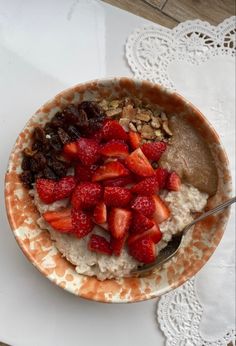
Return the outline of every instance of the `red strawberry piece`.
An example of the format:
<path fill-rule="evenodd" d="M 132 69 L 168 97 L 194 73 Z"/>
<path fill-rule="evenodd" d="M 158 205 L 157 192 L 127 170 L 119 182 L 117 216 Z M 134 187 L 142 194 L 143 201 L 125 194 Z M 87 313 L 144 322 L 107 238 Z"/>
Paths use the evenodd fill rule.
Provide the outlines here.
<path fill-rule="evenodd" d="M 96 140 L 84 138 L 80 138 L 77 142 L 76 141 L 78 153 L 77 151 L 77 157 L 79 158 L 83 165 L 88 166 L 94 164 L 99 158 L 99 154 L 100 146 Z"/>
<path fill-rule="evenodd" d="M 151 196 L 137 196 L 133 201 L 131 205 L 131 207 L 132 209 L 141 213 L 148 217 L 152 217 L 153 214 L 155 210 L 155 207 L 153 199 Z"/>
<path fill-rule="evenodd" d="M 85 208 L 90 208 L 94 206 L 98 203 L 102 196 L 102 188 L 99 184 L 90 182 L 83 182 L 78 184 L 73 193 L 71 202 L 72 206 L 76 209 Z"/>
<path fill-rule="evenodd" d="M 160 230 L 158 225 L 154 224 L 152 227 L 144 232 L 137 234 L 132 234 L 128 239 L 128 245 L 130 245 L 134 242 L 140 239 L 141 239 L 149 237 L 156 245 L 162 238 L 162 233 Z"/>
<path fill-rule="evenodd" d="M 56 181 L 50 179 L 38 178 L 36 182 L 36 189 L 40 198 L 44 203 L 49 204 L 55 201 L 54 194 L 54 190 L 56 185 Z"/>
<path fill-rule="evenodd" d="M 120 140 L 112 140 L 103 145 L 99 153 L 106 157 L 112 157 L 125 158 L 129 153 L 127 144 Z"/>
<path fill-rule="evenodd" d="M 54 199 L 57 200 L 63 199 L 69 197 L 72 193 L 76 186 L 76 182 L 74 177 L 72 176 L 67 176 L 62 178 L 56 183 L 56 185 L 54 191 Z"/>
<path fill-rule="evenodd" d="M 76 141 L 69 143 L 65 144 L 63 148 L 63 152 L 70 158 L 76 158 L 78 153 L 77 142 Z"/>
<path fill-rule="evenodd" d="M 179 176 L 176 172 L 172 171 L 174 172 L 170 173 L 169 177 L 167 178 L 166 187 L 168 190 L 173 191 L 179 191 L 181 184 L 181 180 Z"/>
<path fill-rule="evenodd" d="M 120 256 L 122 250 L 125 244 L 127 238 L 127 234 L 124 234 L 126 235 L 119 239 L 117 239 L 112 237 L 111 240 L 111 245 L 113 252 L 114 255 L 116 256 Z"/>
<path fill-rule="evenodd" d="M 141 142 L 141 136 L 136 132 L 130 131 L 128 134 L 130 147 L 134 150 L 138 148 L 140 146 Z"/>
<path fill-rule="evenodd" d="M 114 187 L 118 186 L 122 187 L 130 184 L 133 183 L 133 179 L 131 175 L 127 175 L 129 176 L 120 177 L 112 179 L 108 179 L 104 181 L 103 182 L 103 186 L 109 186 Z"/>
<path fill-rule="evenodd" d="M 147 143 L 143 144 L 141 148 L 146 157 L 150 160 L 154 161 L 158 161 L 166 149 L 167 148 L 167 144 L 165 142 L 159 141 L 161 142 L 157 142 Z"/>
<path fill-rule="evenodd" d="M 97 168 L 97 165 L 85 166 L 84 166 L 80 163 L 78 163 L 75 168 L 75 177 L 78 182 L 85 181 L 91 181 L 92 176 L 94 172 Z"/>
<path fill-rule="evenodd" d="M 97 182 L 95 181 L 100 181 L 112 178 L 115 178 L 129 175 L 129 172 L 124 165 L 117 161 L 106 162 L 103 166 L 100 166 L 94 173 L 92 177 L 92 181 Z"/>
<path fill-rule="evenodd" d="M 153 195 L 152 198 L 155 206 L 155 210 L 153 216 L 154 221 L 158 224 L 159 224 L 169 218 L 170 214 L 170 211 L 168 207 L 165 203 L 159 196 L 155 195 Z"/>
<path fill-rule="evenodd" d="M 106 206 L 104 202 L 99 202 L 96 206 L 94 210 L 94 222 L 97 224 L 104 224 L 107 220 L 107 210 Z"/>
<path fill-rule="evenodd" d="M 152 176 L 154 177 L 150 177 L 146 178 L 132 187 L 131 191 L 140 195 L 152 195 L 158 192 L 159 190 L 159 185 L 156 176 Z"/>
<path fill-rule="evenodd" d="M 126 142 L 127 138 L 127 134 L 120 124 L 115 120 L 109 120 L 105 121 L 102 129 L 103 137 L 103 139 L 108 141 L 109 140 L 116 139 L 125 140 Z"/>
<path fill-rule="evenodd" d="M 72 214 L 72 224 L 74 228 L 74 230 L 73 232 L 76 237 L 81 238 L 82 238 L 92 231 L 94 225 L 93 224 L 92 219 L 89 213 L 88 212 L 77 209 L 72 209 L 71 216 Z"/>
<path fill-rule="evenodd" d="M 70 208 L 66 208 L 66 209 L 55 211 L 50 211 L 46 212 L 43 214 L 43 218 L 49 223 L 51 227 L 58 231 L 65 233 L 68 233 L 73 232 L 73 228 L 71 214 L 71 210 Z"/>
<path fill-rule="evenodd" d="M 103 133 L 102 129 L 99 130 L 91 134 L 91 136 L 88 136 L 91 138 L 95 140 L 100 143 L 102 141 Z"/>
<path fill-rule="evenodd" d="M 151 237 L 146 237 L 133 242 L 129 247 L 129 249 L 130 255 L 140 262 L 146 264 L 150 263 L 154 261 L 156 257 L 156 251 L 154 242 L 149 238 Z"/>
<path fill-rule="evenodd" d="M 148 218 L 143 214 L 139 212 L 134 212 L 133 215 L 131 228 L 131 232 L 134 233 L 142 233 L 147 230 L 153 227 L 155 223 L 153 222 L 155 221 L 151 220 Z"/>
<path fill-rule="evenodd" d="M 138 175 L 146 177 L 146 176 L 150 176 L 154 175 L 154 171 L 150 163 L 146 157 L 145 156 L 140 148 L 138 148 L 129 155 L 126 159 L 126 163 L 128 167 L 130 170 Z"/>
<path fill-rule="evenodd" d="M 92 234 L 90 239 L 88 243 L 88 248 L 90 251 L 111 256 L 112 254 L 112 249 L 110 243 L 103 237 L 99 235 L 93 234 Z"/>
<path fill-rule="evenodd" d="M 108 217 L 108 222 L 109 230 L 114 238 L 119 239 L 125 236 L 125 235 L 128 231 L 130 226 L 132 217 L 132 213 L 128 210 L 119 208 L 113 208 L 110 213 Z"/>
<path fill-rule="evenodd" d="M 127 206 L 130 202 L 132 198 L 132 195 L 129 189 L 120 187 L 105 187 L 104 192 L 104 202 L 107 206 L 118 207 L 123 207 Z"/>
<path fill-rule="evenodd" d="M 166 184 L 169 174 L 169 173 L 166 169 L 159 167 L 158 167 L 155 174 L 159 184 L 159 188 L 161 189 L 165 188 Z"/>

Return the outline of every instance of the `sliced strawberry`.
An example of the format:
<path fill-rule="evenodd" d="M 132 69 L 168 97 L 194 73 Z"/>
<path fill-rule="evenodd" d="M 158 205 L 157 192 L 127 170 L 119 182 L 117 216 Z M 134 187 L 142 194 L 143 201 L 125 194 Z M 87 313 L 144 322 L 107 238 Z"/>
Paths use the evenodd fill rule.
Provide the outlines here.
<path fill-rule="evenodd" d="M 56 185 L 56 181 L 50 179 L 39 178 L 36 182 L 36 189 L 38 194 L 40 198 L 44 203 L 49 204 L 55 201 L 54 194 L 54 190 Z"/>
<path fill-rule="evenodd" d="M 129 175 L 129 172 L 124 165 L 117 161 L 106 162 L 103 166 L 100 166 L 94 173 L 91 180 L 95 182 L 113 178 L 125 176 Z"/>
<path fill-rule="evenodd" d="M 107 140 L 118 139 L 127 141 L 127 134 L 120 124 L 115 120 L 106 120 L 104 123 L 102 130 L 102 135 L 103 139 L 109 141 Z"/>
<path fill-rule="evenodd" d="M 120 256 L 122 250 L 125 244 L 127 238 L 127 234 L 124 234 L 126 235 L 119 239 L 117 239 L 112 237 L 111 240 L 111 245 L 113 252 L 114 255 L 116 256 Z"/>
<path fill-rule="evenodd" d="M 164 221 L 170 217 L 170 211 L 166 204 L 165 203 L 159 196 L 155 195 L 153 195 L 152 198 L 155 206 L 155 210 L 153 216 L 154 221 L 158 224 L 159 224 Z"/>
<path fill-rule="evenodd" d="M 84 138 L 80 138 L 80 139 L 76 141 L 77 149 L 77 156 L 81 161 L 83 165 L 87 166 L 92 165 L 99 159 L 100 153 L 99 155 L 100 146 L 96 140 Z"/>
<path fill-rule="evenodd" d="M 88 248 L 90 251 L 111 256 L 112 254 L 112 249 L 110 243 L 103 237 L 99 235 L 93 234 L 92 234 L 90 239 L 88 243 Z"/>
<path fill-rule="evenodd" d="M 56 185 L 54 191 L 54 199 L 56 200 L 60 200 L 69 197 L 72 193 L 76 186 L 76 182 L 74 177 L 72 176 L 67 176 L 62 178 L 56 183 Z"/>
<path fill-rule="evenodd" d="M 128 245 L 130 245 L 137 240 L 149 237 L 156 245 L 162 238 L 162 233 L 160 230 L 158 225 L 154 224 L 152 227 L 144 232 L 137 234 L 133 234 L 129 236 L 128 241 Z"/>
<path fill-rule="evenodd" d="M 130 231 L 133 233 L 142 233 L 147 230 L 153 227 L 155 223 L 153 222 L 155 221 L 151 220 L 148 218 L 143 214 L 139 212 L 135 212 L 135 210 L 133 213 L 131 229 Z"/>
<path fill-rule="evenodd" d="M 154 171 L 150 163 L 143 153 L 141 149 L 139 148 L 134 151 L 126 158 L 126 162 L 129 169 L 138 175 L 146 177 L 146 176 L 150 176 L 154 175 Z"/>
<path fill-rule="evenodd" d="M 166 149 L 167 148 L 167 144 L 165 142 L 159 141 L 161 142 L 157 142 L 147 143 L 143 144 L 141 148 L 146 157 L 150 160 L 154 161 L 158 161 Z"/>
<path fill-rule="evenodd" d="M 106 157 L 114 157 L 123 158 L 127 157 L 129 153 L 127 144 L 120 140 L 112 140 L 103 145 L 99 153 Z"/>
<path fill-rule="evenodd" d="M 131 207 L 132 209 L 141 213 L 148 217 L 152 217 L 153 214 L 155 210 L 155 207 L 154 202 L 152 197 L 146 196 L 137 196 L 133 201 L 131 205 Z"/>
<path fill-rule="evenodd" d="M 71 216 L 72 214 L 72 224 L 74 228 L 74 230 L 73 232 L 76 237 L 81 238 L 82 238 L 92 231 L 94 225 L 93 224 L 92 219 L 89 213 L 78 209 L 72 209 Z"/>
<path fill-rule="evenodd" d="M 129 138 L 129 142 L 130 146 L 133 150 L 137 149 L 140 146 L 141 142 L 141 136 L 136 132 L 130 131 L 128 134 Z"/>
<path fill-rule="evenodd" d="M 154 177 L 150 177 L 146 178 L 138 183 L 139 184 L 134 185 L 131 189 L 132 192 L 141 195 L 152 195 L 158 192 L 159 190 L 159 185 L 156 176 L 152 176 Z"/>
<path fill-rule="evenodd" d="M 70 158 L 76 158 L 78 153 L 77 142 L 76 141 L 69 143 L 65 144 L 63 148 L 63 152 Z"/>
<path fill-rule="evenodd" d="M 111 233 L 114 238 L 119 239 L 123 237 L 128 231 L 130 226 L 132 217 L 132 213 L 128 210 L 119 208 L 113 208 L 110 213 L 108 217 L 108 221 L 109 229 Z"/>
<path fill-rule="evenodd" d="M 49 223 L 51 227 L 58 231 L 65 233 L 69 233 L 73 231 L 73 228 L 71 214 L 71 210 L 70 208 L 66 208 L 66 209 L 55 211 L 48 211 L 43 214 L 43 218 Z"/>
<path fill-rule="evenodd" d="M 164 189 L 166 187 L 166 183 L 169 175 L 169 172 L 165 169 L 160 167 L 159 166 L 156 170 L 155 174 L 158 182 L 159 184 L 159 189 Z"/>
<path fill-rule="evenodd" d="M 140 262 L 146 264 L 150 263 L 154 261 L 156 257 L 156 251 L 154 242 L 149 238 L 151 237 L 147 237 L 138 240 L 132 243 L 129 247 L 129 249 L 130 255 Z"/>
<path fill-rule="evenodd" d="M 103 181 L 103 186 L 120 187 L 122 187 L 133 183 L 133 179 L 131 175 L 127 175 L 129 176 L 120 177 L 111 179 L 106 179 L 108 180 Z"/>
<path fill-rule="evenodd" d="M 127 206 L 130 202 L 132 198 L 132 194 L 129 189 L 120 187 L 105 187 L 104 192 L 104 201 L 107 206 L 118 207 L 123 207 Z"/>
<path fill-rule="evenodd" d="M 87 181 L 91 181 L 93 173 L 94 173 L 98 166 L 97 165 L 85 166 L 84 166 L 80 163 L 78 163 L 75 168 L 75 177 L 78 182 Z"/>
<path fill-rule="evenodd" d="M 104 202 L 99 202 L 96 206 L 94 210 L 94 215 L 93 213 L 94 218 L 94 222 L 97 224 L 104 224 L 107 220 L 107 210 L 106 206 Z"/>
<path fill-rule="evenodd" d="M 83 182 L 78 184 L 73 193 L 71 201 L 72 206 L 76 209 L 85 208 L 85 209 L 90 208 L 94 206 L 98 203 L 102 196 L 102 187 L 97 183 L 87 182 Z"/>
<path fill-rule="evenodd" d="M 181 184 L 181 180 L 179 176 L 176 172 L 171 172 L 169 176 L 166 183 L 166 188 L 171 191 L 179 191 L 180 189 Z"/>

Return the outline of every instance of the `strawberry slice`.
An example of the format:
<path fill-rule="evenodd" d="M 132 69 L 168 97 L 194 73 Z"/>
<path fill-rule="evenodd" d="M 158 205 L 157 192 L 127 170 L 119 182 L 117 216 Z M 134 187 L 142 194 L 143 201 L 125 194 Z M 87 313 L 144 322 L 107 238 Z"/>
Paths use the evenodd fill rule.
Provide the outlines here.
<path fill-rule="evenodd" d="M 104 224 L 107 220 L 107 210 L 106 206 L 104 202 L 99 202 L 96 206 L 94 210 L 94 215 L 93 213 L 94 218 L 94 222 L 97 224 Z"/>
<path fill-rule="evenodd" d="M 84 211 L 77 209 L 72 209 L 71 216 L 72 214 L 72 223 L 74 230 L 73 232 L 76 237 L 81 238 L 82 238 L 92 231 L 94 225 L 93 224 L 90 214 Z"/>
<path fill-rule="evenodd" d="M 136 132 L 130 131 L 128 134 L 130 147 L 134 150 L 138 148 L 139 146 L 140 148 L 141 140 L 141 136 Z"/>
<path fill-rule="evenodd" d="M 167 144 L 165 142 L 159 141 L 161 142 L 157 142 L 147 143 L 143 144 L 141 148 L 146 157 L 150 160 L 154 161 L 158 161 L 166 149 L 167 148 Z"/>
<path fill-rule="evenodd" d="M 166 183 L 169 175 L 169 172 L 165 169 L 160 167 L 159 166 L 156 170 L 155 174 L 159 185 L 159 189 L 164 189 L 166 187 Z"/>
<path fill-rule="evenodd" d="M 155 223 L 153 222 L 155 221 L 151 220 L 148 218 L 143 214 L 139 212 L 135 211 L 134 213 L 133 211 L 133 215 L 131 229 L 130 231 L 133 233 L 142 233 L 147 230 L 153 227 Z"/>
<path fill-rule="evenodd" d="M 181 180 L 179 176 L 176 172 L 173 171 L 169 176 L 166 183 L 166 188 L 171 191 L 179 191 L 180 189 L 181 184 Z"/>
<path fill-rule="evenodd" d="M 63 152 L 70 158 L 76 158 L 78 154 L 77 141 L 73 141 L 75 142 L 72 142 L 65 144 L 63 148 Z"/>
<path fill-rule="evenodd" d="M 155 206 L 155 210 L 153 216 L 154 221 L 158 224 L 159 224 L 164 221 L 170 217 L 170 211 L 166 204 L 165 203 L 159 196 L 155 195 L 153 195 L 152 198 Z"/>
<path fill-rule="evenodd" d="M 83 208 L 88 209 L 94 206 L 98 203 L 102 196 L 102 187 L 97 183 L 87 182 L 83 182 L 78 184 L 73 193 L 71 201 L 73 208 L 78 209 Z"/>
<path fill-rule="evenodd" d="M 99 153 L 106 157 L 114 157 L 123 158 L 127 157 L 129 153 L 127 144 L 120 140 L 112 140 L 103 145 Z"/>
<path fill-rule="evenodd" d="M 158 225 L 154 224 L 151 228 L 141 233 L 137 234 L 132 234 L 128 239 L 128 245 L 130 245 L 137 240 L 149 237 L 156 245 L 162 238 L 162 233 L 159 228 Z"/>
<path fill-rule="evenodd" d="M 96 182 L 112 178 L 120 177 L 129 175 L 129 172 L 124 165 L 117 161 L 112 161 L 104 164 L 104 165 L 99 167 L 94 173 L 92 177 L 92 181 L 95 182 Z"/>
<path fill-rule="evenodd" d="M 126 163 L 129 169 L 138 175 L 146 177 L 146 176 L 150 176 L 154 175 L 154 171 L 150 163 L 143 153 L 141 149 L 139 148 L 138 148 L 129 155 L 126 159 Z"/>
<path fill-rule="evenodd" d="M 146 237 L 133 242 L 129 247 L 129 249 L 130 255 L 140 262 L 146 264 L 150 263 L 154 261 L 156 257 L 156 251 L 154 242 L 149 238 L 151 237 Z"/>
<path fill-rule="evenodd" d="M 98 166 L 97 165 L 85 166 L 84 166 L 80 163 L 78 163 L 75 168 L 75 178 L 78 182 L 87 181 L 91 181 L 93 173 L 94 173 Z"/>
<path fill-rule="evenodd" d="M 109 229 L 111 233 L 114 238 L 119 239 L 125 236 L 125 235 L 128 231 L 130 226 L 132 217 L 132 213 L 128 210 L 119 208 L 113 208 L 110 213 L 108 220 Z"/>
<path fill-rule="evenodd" d="M 110 243 L 103 237 L 99 235 L 93 234 L 92 234 L 90 239 L 88 243 L 88 248 L 90 251 L 111 256 L 112 254 L 112 249 Z"/>
<path fill-rule="evenodd" d="M 112 179 L 108 179 L 104 181 L 103 182 L 103 186 L 117 187 L 122 187 L 133 183 L 133 179 L 131 175 L 127 175 L 129 176 L 120 177 Z"/>
<path fill-rule="evenodd" d="M 70 208 L 66 208 L 66 209 L 55 211 L 48 211 L 43 214 L 43 218 L 49 223 L 52 228 L 63 233 L 69 233 L 73 232 L 73 228 L 71 214 L 71 210 Z"/>
<path fill-rule="evenodd" d="M 127 206 L 130 202 L 132 198 L 132 195 L 129 189 L 120 187 L 105 187 L 104 192 L 104 201 L 107 206 L 118 207 L 123 207 Z"/>
<path fill-rule="evenodd" d="M 140 195 L 152 195 L 158 192 L 159 190 L 159 185 L 156 176 L 152 176 L 154 177 L 150 177 L 146 178 L 132 187 L 131 190 L 134 193 L 136 193 Z"/>
<path fill-rule="evenodd" d="M 120 256 L 122 250 L 125 244 L 127 238 L 127 234 L 124 234 L 126 235 L 119 239 L 117 239 L 112 237 L 111 240 L 111 246 L 113 250 L 113 254 L 116 256 Z"/>
<path fill-rule="evenodd" d="M 55 200 L 54 192 L 56 184 L 56 181 L 50 179 L 38 178 L 36 182 L 36 189 L 39 196 L 42 201 L 47 204 L 53 203 Z"/>
<path fill-rule="evenodd" d="M 102 130 L 102 135 L 103 139 L 107 141 L 110 140 L 114 139 L 118 139 L 126 141 L 128 137 L 127 134 L 120 124 L 115 120 L 106 120 L 104 123 Z"/>
<path fill-rule="evenodd" d="M 132 209 L 141 213 L 148 217 L 152 217 L 153 214 L 155 210 L 155 207 L 154 202 L 152 196 L 137 196 L 133 201 L 131 205 L 131 207 Z"/>
<path fill-rule="evenodd" d="M 66 198 L 68 198 L 72 193 L 76 186 L 76 182 L 74 177 L 72 176 L 67 176 L 62 178 L 56 183 L 54 191 L 54 199 L 56 200 L 60 200 Z"/>
<path fill-rule="evenodd" d="M 99 159 L 100 153 L 99 155 L 100 146 L 96 140 L 84 138 L 80 138 L 80 139 L 76 141 L 77 149 L 77 156 L 81 161 L 83 165 L 87 166 L 92 165 Z"/>

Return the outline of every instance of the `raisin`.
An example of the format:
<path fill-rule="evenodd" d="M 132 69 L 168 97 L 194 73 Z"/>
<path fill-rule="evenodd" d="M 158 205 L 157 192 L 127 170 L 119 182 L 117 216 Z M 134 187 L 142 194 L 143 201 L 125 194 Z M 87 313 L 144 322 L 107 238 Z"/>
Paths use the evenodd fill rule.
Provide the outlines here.
<path fill-rule="evenodd" d="M 64 128 L 71 124 L 76 124 L 78 120 L 79 116 L 79 112 L 76 106 L 72 104 L 72 105 L 67 106 L 63 111 L 64 117 Z"/>
<path fill-rule="evenodd" d="M 43 171 L 43 177 L 47 179 L 58 179 L 58 177 L 54 172 L 54 171 L 47 166 L 46 166 Z"/>
<path fill-rule="evenodd" d="M 104 113 L 101 107 L 96 103 L 92 101 L 83 101 L 78 107 L 79 110 L 84 110 L 87 115 L 87 116 L 90 120 L 90 118 L 100 117 L 104 117 Z"/>
<path fill-rule="evenodd" d="M 64 114 L 59 112 L 57 113 L 53 116 L 53 117 L 50 122 L 50 127 L 56 129 L 63 126 L 64 120 Z"/>
<path fill-rule="evenodd" d="M 32 184 L 34 181 L 34 177 L 31 171 L 28 170 L 23 172 L 20 175 L 20 179 L 25 187 L 29 189 L 32 188 Z"/>
<path fill-rule="evenodd" d="M 71 140 L 70 136 L 68 134 L 63 128 L 59 128 L 57 132 L 58 135 L 63 145 L 70 142 Z"/>
<path fill-rule="evenodd" d="M 34 129 L 33 136 L 33 140 L 37 142 L 43 143 L 43 144 L 47 143 L 47 140 L 45 132 L 41 127 L 37 127 Z"/>
<path fill-rule="evenodd" d="M 55 159 L 50 158 L 46 161 L 51 170 L 52 169 L 57 176 L 61 178 L 62 177 L 66 175 L 67 169 L 66 165 L 60 161 L 59 161 Z"/>
<path fill-rule="evenodd" d="M 79 131 L 75 126 L 71 125 L 69 126 L 67 131 L 72 140 L 76 140 L 77 139 L 81 137 L 79 136 L 81 136 Z"/>
<path fill-rule="evenodd" d="M 46 134 L 51 135 L 53 135 L 55 133 L 55 129 L 52 127 L 50 123 L 46 123 L 45 128 L 44 129 Z"/>
<path fill-rule="evenodd" d="M 93 130 L 91 131 L 96 131 L 100 129 L 101 128 L 103 124 L 103 120 L 100 119 L 102 118 L 92 118 L 90 119 L 89 120 L 89 127 L 90 131 Z"/>
<path fill-rule="evenodd" d="M 82 109 L 79 112 L 79 116 L 77 122 L 77 126 L 82 127 L 88 127 L 89 124 L 88 119 L 86 112 Z"/>
<path fill-rule="evenodd" d="M 57 134 L 53 134 L 49 140 L 49 143 L 52 149 L 56 152 L 60 152 L 62 149 L 62 144 L 60 140 L 60 138 Z"/>
<path fill-rule="evenodd" d="M 23 157 L 21 166 L 22 170 L 27 171 L 25 170 L 30 170 L 30 157 L 25 155 Z"/>
<path fill-rule="evenodd" d="M 42 170 L 46 165 L 46 158 L 42 152 L 37 152 L 33 157 L 33 158 L 37 163 L 39 168 L 38 169 L 38 170 Z"/>

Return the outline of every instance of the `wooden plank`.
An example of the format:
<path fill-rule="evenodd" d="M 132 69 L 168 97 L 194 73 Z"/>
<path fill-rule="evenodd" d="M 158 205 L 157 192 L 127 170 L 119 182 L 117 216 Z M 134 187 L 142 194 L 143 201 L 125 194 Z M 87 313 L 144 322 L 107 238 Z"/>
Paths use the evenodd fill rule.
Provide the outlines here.
<path fill-rule="evenodd" d="M 145 2 L 149 4 L 155 8 L 162 9 L 165 4 L 167 1 L 168 0 L 142 0 Z"/>
<path fill-rule="evenodd" d="M 142 17 L 149 20 L 161 25 L 164 26 L 171 28 L 175 27 L 178 23 L 179 22 L 169 16 L 161 12 L 161 10 L 155 8 L 146 2 L 141 0 L 134 0 L 136 1 L 130 0 L 102 0 L 105 2 L 118 7 L 122 9 L 130 12 L 134 14 Z"/>
<path fill-rule="evenodd" d="M 162 9 L 164 13 L 172 17 L 176 20 L 180 22 L 192 19 L 199 19 L 207 21 L 212 24 L 216 25 L 223 21 L 224 19 L 231 16 L 235 14 L 235 0 L 174 0 L 168 0 Z"/>

